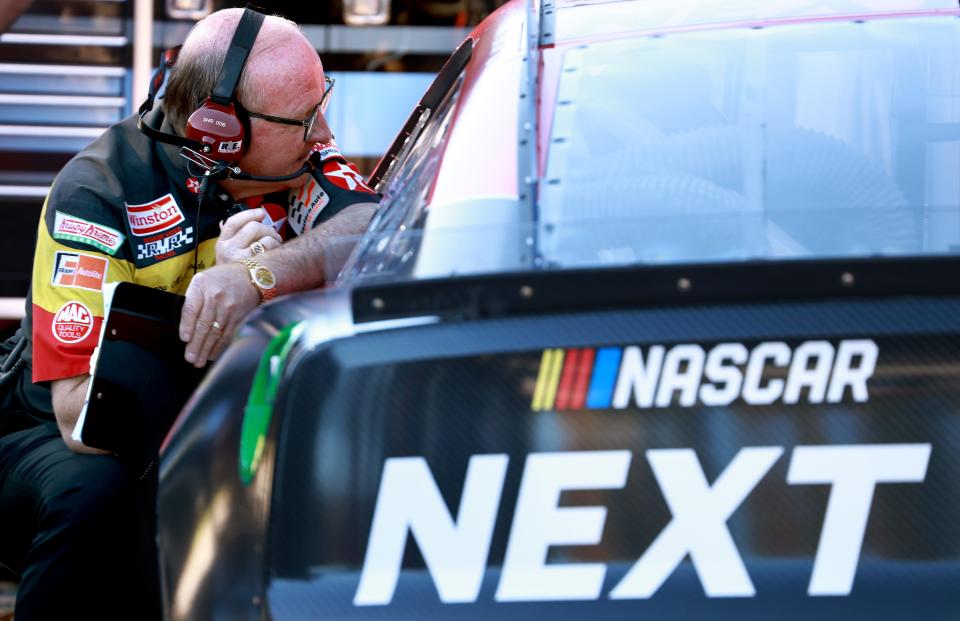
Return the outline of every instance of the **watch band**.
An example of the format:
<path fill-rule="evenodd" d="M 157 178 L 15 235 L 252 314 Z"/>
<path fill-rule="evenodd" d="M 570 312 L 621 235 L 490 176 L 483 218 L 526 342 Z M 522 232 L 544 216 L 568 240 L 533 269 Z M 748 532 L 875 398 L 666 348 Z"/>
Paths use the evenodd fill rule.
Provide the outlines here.
<path fill-rule="evenodd" d="M 261 302 L 269 301 L 277 296 L 276 285 L 276 278 L 272 270 L 261 264 L 255 258 L 246 258 L 239 260 L 249 269 L 250 278 L 252 283 L 257 289 L 261 296 Z"/>

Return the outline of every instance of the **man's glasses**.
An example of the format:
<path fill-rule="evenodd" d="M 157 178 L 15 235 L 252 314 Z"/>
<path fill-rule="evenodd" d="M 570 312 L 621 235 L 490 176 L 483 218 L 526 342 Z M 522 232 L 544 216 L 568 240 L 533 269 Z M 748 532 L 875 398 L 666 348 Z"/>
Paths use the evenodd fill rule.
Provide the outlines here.
<path fill-rule="evenodd" d="M 269 115 L 248 111 L 248 116 L 255 118 L 259 118 L 271 122 L 304 127 L 304 133 L 303 138 L 304 142 L 309 142 L 319 115 L 324 114 L 328 106 L 330 97 L 335 81 L 336 80 L 325 75 L 325 89 L 320 101 L 314 109 L 311 115 L 307 119 L 299 120 Z"/>

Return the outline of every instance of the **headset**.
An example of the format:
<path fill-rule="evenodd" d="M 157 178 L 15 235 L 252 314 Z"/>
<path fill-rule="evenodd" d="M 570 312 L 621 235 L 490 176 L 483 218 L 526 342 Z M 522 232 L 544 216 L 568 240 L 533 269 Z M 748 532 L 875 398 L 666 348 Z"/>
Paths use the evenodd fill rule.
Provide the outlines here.
<path fill-rule="evenodd" d="M 235 31 L 212 92 L 188 118 L 184 137 L 149 127 L 144 116 L 152 110 L 155 98 L 165 79 L 166 73 L 174 64 L 179 47 L 162 53 L 160 64 L 151 82 L 147 98 L 139 109 L 138 127 L 149 139 L 181 147 L 180 155 L 204 169 L 204 177 L 211 179 L 223 178 L 269 182 L 276 182 L 290 180 L 312 170 L 314 166 L 309 160 L 298 170 L 288 175 L 268 177 L 252 175 L 241 170 L 236 164 L 250 148 L 249 117 L 236 99 L 236 92 L 244 66 L 266 15 L 247 5 Z"/>

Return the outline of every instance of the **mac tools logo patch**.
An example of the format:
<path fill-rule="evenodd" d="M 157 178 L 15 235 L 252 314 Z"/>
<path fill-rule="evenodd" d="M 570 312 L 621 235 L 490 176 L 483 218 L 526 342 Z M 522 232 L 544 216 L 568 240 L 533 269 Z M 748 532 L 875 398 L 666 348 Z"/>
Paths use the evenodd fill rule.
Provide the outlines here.
<path fill-rule="evenodd" d="M 93 331 L 94 320 L 92 314 L 84 304 L 78 301 L 70 301 L 63 305 L 56 313 L 51 327 L 53 335 L 58 341 L 68 344 L 73 344 L 83 341 Z"/>

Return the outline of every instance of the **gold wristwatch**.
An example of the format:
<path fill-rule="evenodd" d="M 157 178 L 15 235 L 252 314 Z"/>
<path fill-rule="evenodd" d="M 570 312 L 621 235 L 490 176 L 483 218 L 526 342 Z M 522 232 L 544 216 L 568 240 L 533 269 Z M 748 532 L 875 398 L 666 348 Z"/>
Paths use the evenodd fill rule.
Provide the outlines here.
<path fill-rule="evenodd" d="M 272 299 L 277 296 L 276 287 L 276 278 L 273 272 L 267 267 L 261 264 L 256 260 L 252 258 L 245 258 L 240 261 L 248 268 L 252 284 L 256 287 L 260 294 L 261 298 L 261 303 Z"/>

